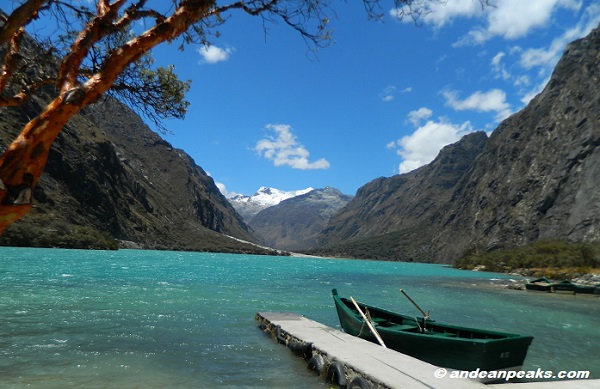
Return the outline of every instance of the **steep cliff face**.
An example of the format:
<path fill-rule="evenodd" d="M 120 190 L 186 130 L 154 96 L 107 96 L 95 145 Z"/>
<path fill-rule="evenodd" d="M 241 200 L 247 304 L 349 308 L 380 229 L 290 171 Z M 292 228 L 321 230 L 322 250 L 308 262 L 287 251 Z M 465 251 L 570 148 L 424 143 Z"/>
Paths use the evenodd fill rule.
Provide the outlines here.
<path fill-rule="evenodd" d="M 427 165 L 408 173 L 387 178 L 378 178 L 360 188 L 351 202 L 330 219 L 330 223 L 319 237 L 319 247 L 336 246 L 334 250 L 326 250 L 321 253 L 355 256 L 358 251 L 368 257 L 386 259 L 419 260 L 425 244 L 427 250 L 430 243 L 427 239 L 423 240 L 423 233 L 427 232 L 435 221 L 434 217 L 442 204 L 449 200 L 453 188 L 486 144 L 487 138 L 485 132 L 477 132 L 465 136 L 458 142 L 442 149 L 436 159 Z M 398 234 L 385 237 L 385 241 L 374 245 L 367 239 L 393 232 Z M 357 239 L 363 239 L 361 243 L 353 242 L 350 249 L 343 248 L 339 245 Z M 357 245 L 367 245 L 358 249 Z"/>
<path fill-rule="evenodd" d="M 210 177 L 182 150 L 175 149 L 147 127 L 133 111 L 113 99 L 106 99 L 82 111 L 69 122 L 54 144 L 44 174 L 34 193 L 35 207 L 31 213 L 8 230 L 3 238 L 5 244 L 27 244 L 26 240 L 42 239 L 41 245 L 64 245 L 60 242 L 52 242 L 53 236 L 61 239 L 73 229 L 83 226 L 124 242 L 132 247 L 194 250 L 253 251 L 253 247 L 246 247 L 222 235 L 227 234 L 251 242 L 253 238 L 247 226 L 220 192 Z M 0 146 L 5 148 L 30 117 L 34 117 L 45 104 L 44 96 L 38 97 L 22 107 L 1 109 L 0 114 Z"/>
<path fill-rule="evenodd" d="M 279 249 L 292 251 L 311 249 L 316 243 L 316 237 L 327 224 L 331 216 L 350 201 L 351 196 L 345 195 L 335 188 L 328 187 L 313 190 L 308 193 L 284 200 L 278 204 L 265 209 L 252 218 L 250 224 L 257 234 L 261 235 L 268 246 Z"/>
<path fill-rule="evenodd" d="M 350 203 L 331 219 L 331 223 L 324 232 L 324 239 L 319 243 L 327 245 L 331 242 L 337 242 L 356 237 L 373 236 L 422 223 L 431 223 L 431 218 L 440 203 L 448 200 L 452 188 L 483 148 L 487 139 L 485 132 L 477 132 L 466 136 L 455 144 L 447 146 L 442 150 L 436 159 L 429 164 L 409 173 L 386 178 L 375 179 L 358 190 L 355 197 Z"/>
<path fill-rule="evenodd" d="M 448 262 L 463 255 L 466 250 L 475 249 L 487 250 L 518 245 L 544 238 L 554 238 L 578 242 L 600 241 L 600 29 L 596 29 L 588 37 L 569 44 L 545 89 L 526 108 L 502 122 L 486 142 L 483 135 L 473 134 L 441 151 L 437 159 L 430 164 L 407 174 L 375 180 L 360 189 L 355 199 L 336 215 L 320 237 L 321 253 L 381 258 L 385 259 Z"/>
<path fill-rule="evenodd" d="M 600 28 L 593 31 L 589 36 L 568 45 L 547 86 L 526 108 L 506 120 L 494 131 L 482 153 L 470 171 L 463 176 L 446 207 L 452 212 L 438 212 L 443 227 L 440 234 L 434 238 L 434 247 L 444 257 L 457 257 L 464 249 L 477 248 L 485 250 L 522 244 L 543 238 L 556 238 L 576 242 L 600 241 Z"/>

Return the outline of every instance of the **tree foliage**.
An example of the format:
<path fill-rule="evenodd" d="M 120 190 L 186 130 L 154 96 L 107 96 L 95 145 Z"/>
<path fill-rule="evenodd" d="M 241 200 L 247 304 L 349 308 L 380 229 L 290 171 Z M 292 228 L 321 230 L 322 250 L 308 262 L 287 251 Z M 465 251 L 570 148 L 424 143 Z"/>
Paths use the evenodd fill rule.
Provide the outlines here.
<path fill-rule="evenodd" d="M 45 165 L 51 145 L 67 121 L 84 107 L 95 102 L 107 93 L 117 96 L 140 111 L 160 126 L 160 119 L 170 117 L 183 118 L 189 103 L 185 102 L 185 93 L 189 88 L 189 81 L 179 81 L 172 66 L 155 67 L 149 51 L 163 42 L 173 42 L 183 46 L 190 44 L 210 45 L 210 40 L 218 36 L 218 27 L 227 21 L 234 11 L 263 19 L 264 23 L 282 23 L 295 30 L 313 47 L 326 46 L 330 39 L 329 21 L 334 15 L 334 4 L 344 3 L 332 0 L 98 0 L 94 3 L 77 0 L 13 0 L 0 16 L 0 108 L 21 105 L 42 88 L 53 95 L 52 101 L 24 127 L 22 132 L 0 157 L 0 233 L 10 224 L 26 214 L 31 207 L 33 188 L 37 183 Z M 389 4 L 397 9 L 396 16 L 417 18 L 429 9 L 426 0 L 390 0 Z M 383 14 L 383 0 L 361 0 L 369 17 L 378 18 Z M 39 50 L 27 50 L 22 43 L 27 38 L 26 29 L 41 46 Z"/>

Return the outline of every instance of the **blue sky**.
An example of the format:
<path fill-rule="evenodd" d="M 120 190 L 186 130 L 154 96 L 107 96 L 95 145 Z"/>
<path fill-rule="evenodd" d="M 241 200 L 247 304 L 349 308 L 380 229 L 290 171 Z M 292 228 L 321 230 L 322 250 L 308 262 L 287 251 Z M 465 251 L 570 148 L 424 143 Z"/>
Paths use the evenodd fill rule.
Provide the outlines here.
<path fill-rule="evenodd" d="M 600 3 L 589 0 L 496 0 L 496 6 L 482 9 L 477 0 L 448 0 L 446 6 L 430 3 L 431 11 L 421 19 L 421 25 L 394 19 L 391 1 L 381 1 L 385 15 L 382 22 L 369 21 L 361 2 L 352 0 L 333 4 L 337 15 L 330 20 L 334 42 L 328 47 L 312 53 L 297 32 L 282 24 L 263 24 L 262 19 L 234 12 L 209 47 L 188 46 L 183 53 L 174 45 L 161 45 L 153 53 L 159 65 L 174 64 L 181 79 L 193 80 L 188 98 L 191 104 L 185 120 L 170 120 L 165 125 L 172 132 L 164 137 L 175 146 L 183 149 L 215 179 L 224 194 L 252 194 L 262 185 L 285 190 L 331 186 L 353 195 L 359 187 L 376 178 L 406 172 L 431 161 L 442 147 L 473 131 L 493 131 L 502 119 L 523 108 L 545 85 L 566 44 L 585 35 L 600 23 Z"/>

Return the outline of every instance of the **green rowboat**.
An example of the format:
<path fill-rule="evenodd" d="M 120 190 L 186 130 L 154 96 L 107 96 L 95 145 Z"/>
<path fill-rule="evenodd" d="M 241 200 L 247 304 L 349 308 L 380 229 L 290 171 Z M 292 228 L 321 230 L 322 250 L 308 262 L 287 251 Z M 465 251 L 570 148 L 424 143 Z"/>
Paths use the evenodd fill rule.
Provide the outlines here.
<path fill-rule="evenodd" d="M 437 366 L 460 370 L 473 371 L 477 369 L 489 371 L 498 370 L 520 370 L 533 337 L 507 333 L 470 328 L 440 323 L 429 319 L 412 317 L 361 303 L 357 303 L 363 313 L 368 313 L 376 331 L 387 347 Z M 342 328 L 347 333 L 377 343 L 376 338 L 363 319 L 351 300 L 338 296 L 337 289 L 332 289 L 333 297 Z"/>
<path fill-rule="evenodd" d="M 552 287 L 552 283 L 546 278 L 545 277 L 541 277 L 530 282 L 526 283 L 525 288 L 526 286 L 526 290 L 544 291 L 549 292 L 550 292 Z"/>
<path fill-rule="evenodd" d="M 568 280 L 564 280 L 557 283 L 553 283 L 551 287 L 551 291 L 556 292 L 568 292 L 576 294 L 576 293 L 591 294 L 595 292 L 595 286 L 589 286 L 576 284 Z"/>

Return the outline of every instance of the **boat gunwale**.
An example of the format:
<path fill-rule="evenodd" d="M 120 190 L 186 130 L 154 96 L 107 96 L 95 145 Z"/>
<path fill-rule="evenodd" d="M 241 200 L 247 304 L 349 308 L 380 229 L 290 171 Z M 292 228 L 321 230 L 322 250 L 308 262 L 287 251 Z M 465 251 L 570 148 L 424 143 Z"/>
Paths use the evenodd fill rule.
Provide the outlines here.
<path fill-rule="evenodd" d="M 387 326 L 375 323 L 377 331 L 390 334 L 401 334 L 404 336 L 431 337 L 439 340 L 443 339 L 448 341 L 484 343 L 504 342 L 509 339 L 522 339 L 529 338 L 533 339 L 533 336 L 512 333 L 499 331 L 494 331 L 456 325 L 449 324 L 429 319 L 413 317 L 363 303 L 357 302 L 358 305 L 367 309 L 371 312 L 381 312 L 385 315 L 415 322 L 415 327 L 419 327 L 416 323 L 420 325 L 428 325 L 457 331 L 456 336 L 449 336 L 443 332 L 435 331 L 431 333 L 425 332 L 413 332 L 407 329 L 393 328 L 402 326 L 402 324 Z M 361 323 L 362 319 L 358 316 L 358 312 L 350 307 L 348 299 L 338 295 L 336 289 L 333 295 L 337 305 L 346 311 L 357 323 Z M 476 334 L 497 336 L 490 338 L 482 338 L 461 336 L 457 335 L 459 331 Z M 338 305 L 337 301 L 342 303 Z"/>

